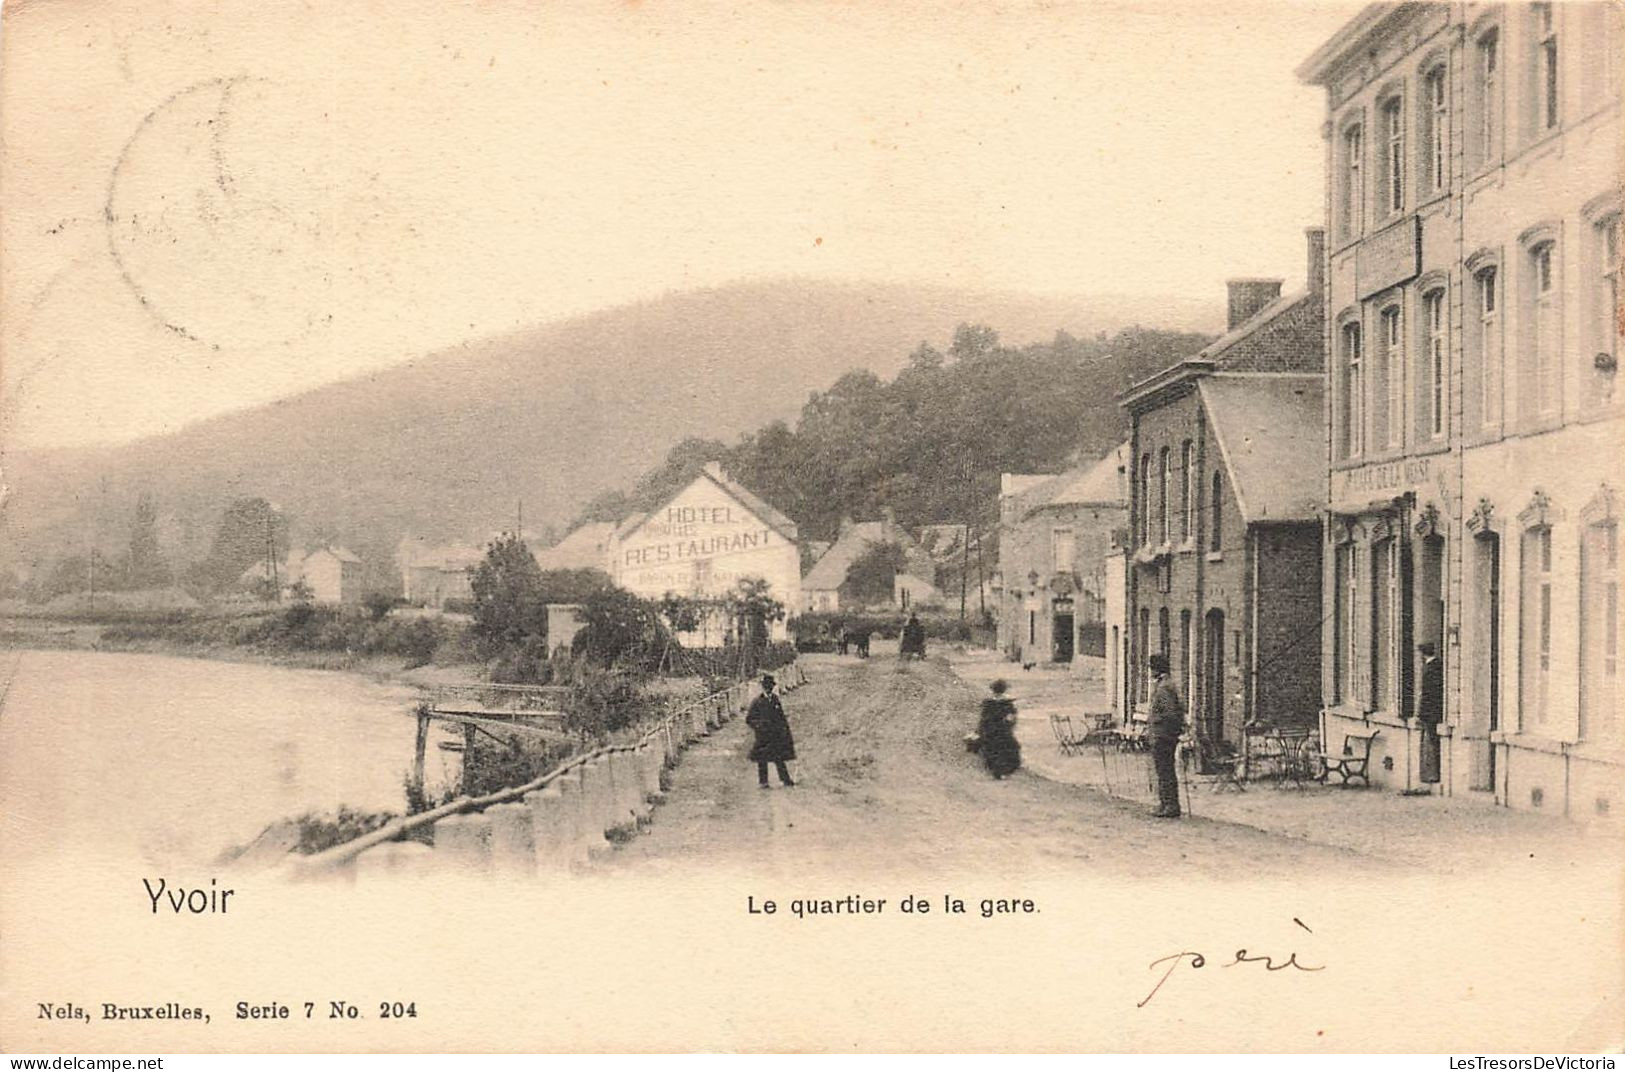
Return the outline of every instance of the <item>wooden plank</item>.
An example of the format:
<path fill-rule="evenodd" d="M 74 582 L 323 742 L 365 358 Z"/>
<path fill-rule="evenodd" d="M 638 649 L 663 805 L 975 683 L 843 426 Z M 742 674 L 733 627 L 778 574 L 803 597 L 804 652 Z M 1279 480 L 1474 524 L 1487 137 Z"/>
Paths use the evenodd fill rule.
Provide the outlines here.
<path fill-rule="evenodd" d="M 509 709 L 495 709 L 479 707 L 435 707 L 430 709 L 430 716 L 436 718 L 456 715 L 481 717 L 493 720 L 529 718 L 561 720 L 567 716 L 565 712 L 548 710 L 526 711 L 516 711 Z"/>
<path fill-rule="evenodd" d="M 535 733 L 567 738 L 573 736 L 559 728 L 535 726 L 521 722 L 489 718 L 483 716 L 458 713 L 432 712 L 430 717 L 467 726 L 487 726 L 500 729 L 529 731 Z"/>

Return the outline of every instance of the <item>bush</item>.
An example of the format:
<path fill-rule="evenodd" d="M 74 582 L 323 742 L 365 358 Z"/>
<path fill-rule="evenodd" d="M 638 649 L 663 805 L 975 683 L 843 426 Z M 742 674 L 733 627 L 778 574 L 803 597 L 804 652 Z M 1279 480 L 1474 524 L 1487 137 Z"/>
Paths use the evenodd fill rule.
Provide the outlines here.
<path fill-rule="evenodd" d="M 373 621 L 381 621 L 388 616 L 395 605 L 395 598 L 389 594 L 374 591 L 365 595 L 362 601 L 363 606 Z"/>
<path fill-rule="evenodd" d="M 293 851 L 302 854 L 311 855 L 348 842 L 382 827 L 400 816 L 390 812 L 361 812 L 342 805 L 335 814 L 323 813 L 306 813 L 296 820 L 299 840 Z"/>
<path fill-rule="evenodd" d="M 463 758 L 470 777 L 448 793 L 450 800 L 465 794 L 478 796 L 496 792 L 533 781 L 556 767 L 571 755 L 575 749 L 570 743 L 550 741 L 528 733 L 513 733 L 502 744 L 482 734 L 475 734 L 472 751 L 465 751 Z"/>

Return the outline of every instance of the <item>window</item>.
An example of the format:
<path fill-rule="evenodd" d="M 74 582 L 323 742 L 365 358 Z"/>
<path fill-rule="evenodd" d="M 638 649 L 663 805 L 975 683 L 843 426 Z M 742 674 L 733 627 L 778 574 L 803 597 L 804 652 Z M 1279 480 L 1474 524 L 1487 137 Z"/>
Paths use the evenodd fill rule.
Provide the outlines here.
<path fill-rule="evenodd" d="M 1341 208 L 1341 235 L 1345 240 L 1356 237 L 1363 231 L 1363 209 L 1365 201 L 1363 162 L 1363 128 L 1356 123 L 1344 130 L 1342 147 L 1343 157 L 1343 184 Z"/>
<path fill-rule="evenodd" d="M 1534 92 L 1534 130 L 1537 135 L 1554 129 L 1559 125 L 1560 78 L 1558 38 L 1554 6 L 1549 2 L 1537 2 L 1530 5 L 1533 27 L 1532 41 L 1535 49 L 1533 86 Z"/>
<path fill-rule="evenodd" d="M 1544 240 L 1530 247 L 1528 258 L 1529 292 L 1529 334 L 1528 345 L 1529 363 L 1519 405 L 1532 418 L 1539 419 L 1552 416 L 1557 412 L 1560 394 L 1559 335 L 1562 311 L 1558 290 L 1556 247 L 1553 240 Z"/>
<path fill-rule="evenodd" d="M 1382 134 L 1385 144 L 1382 173 L 1382 207 L 1385 214 L 1395 214 L 1404 210 L 1405 153 L 1403 100 L 1396 95 L 1384 102 L 1381 108 L 1382 122 Z"/>
<path fill-rule="evenodd" d="M 1162 544 L 1168 544 L 1171 540 L 1170 494 L 1172 477 L 1170 452 L 1169 448 L 1163 447 L 1160 453 L 1160 489 L 1159 500 L 1160 522 L 1160 539 Z"/>
<path fill-rule="evenodd" d="M 1150 546 L 1150 453 L 1145 453 L 1139 457 L 1139 546 L 1144 547 Z"/>
<path fill-rule="evenodd" d="M 1427 435 L 1433 439 L 1441 438 L 1445 433 L 1448 398 L 1446 379 L 1448 371 L 1447 320 L 1444 289 L 1430 291 L 1424 298 L 1424 321 L 1427 331 L 1426 350 L 1427 372 L 1426 382 L 1427 398 Z"/>
<path fill-rule="evenodd" d="M 1055 573 L 1072 573 L 1075 568 L 1075 536 L 1072 528 L 1057 528 L 1052 531 L 1052 550 Z"/>
<path fill-rule="evenodd" d="M 1397 448 L 1403 444 L 1403 399 L 1405 354 L 1402 309 L 1396 304 L 1383 308 L 1380 318 L 1383 359 L 1381 373 L 1385 390 L 1382 392 L 1383 412 L 1374 416 L 1374 438 L 1382 447 Z"/>
<path fill-rule="evenodd" d="M 1501 418 L 1501 376 L 1502 360 L 1498 289 L 1498 270 L 1493 264 L 1479 269 L 1474 278 L 1476 317 L 1476 334 L 1473 358 L 1479 382 L 1478 402 L 1481 427 L 1492 428 L 1498 425 Z"/>
<path fill-rule="evenodd" d="M 1222 478 L 1219 472 L 1215 471 L 1212 476 L 1210 503 L 1210 551 L 1217 552 L 1222 549 Z"/>
<path fill-rule="evenodd" d="M 1194 489 L 1195 470 L 1194 449 L 1191 440 L 1186 440 L 1182 447 L 1181 470 L 1182 474 L 1180 510 L 1181 524 L 1181 540 L 1186 543 L 1193 538 L 1194 531 L 1193 505 L 1195 500 Z"/>
<path fill-rule="evenodd" d="M 1611 515 L 1601 521 L 1587 525 L 1581 549 L 1581 605 L 1580 624 L 1581 646 L 1580 737 L 1610 736 L 1616 731 L 1616 709 L 1619 639 L 1619 560 L 1617 522 Z"/>
<path fill-rule="evenodd" d="M 1550 526 L 1536 526 L 1524 531 L 1521 552 L 1520 679 L 1520 706 L 1523 730 L 1543 726 L 1547 723 L 1550 668 L 1552 615 L 1551 592 L 1552 542 Z"/>
<path fill-rule="evenodd" d="M 1164 606 L 1158 610 L 1159 644 L 1159 651 L 1164 658 L 1169 658 L 1171 650 L 1170 617 L 1168 608 Z"/>
<path fill-rule="evenodd" d="M 1342 405 L 1341 413 L 1343 457 L 1357 457 L 1362 453 L 1364 422 L 1363 402 L 1364 394 L 1361 329 L 1358 322 L 1350 322 L 1342 328 L 1343 380 L 1341 393 Z"/>
<path fill-rule="evenodd" d="M 1475 161 L 1481 166 L 1487 166 L 1499 158 L 1500 112 L 1499 30 L 1492 27 L 1479 36 L 1476 47 L 1477 116 L 1472 128 L 1475 136 Z"/>
<path fill-rule="evenodd" d="M 1592 229 L 1593 249 L 1592 293 L 1588 303 L 1589 334 L 1593 353 L 1584 356 L 1592 371 L 1590 397 L 1586 400 L 1594 404 L 1607 401 L 1612 395 L 1619 352 L 1619 338 L 1625 319 L 1621 316 L 1619 288 L 1621 214 L 1617 211 L 1595 222 Z"/>
<path fill-rule="evenodd" d="M 1428 193 L 1442 193 L 1448 186 L 1448 170 L 1447 141 L 1449 125 L 1446 72 L 1444 65 L 1440 64 L 1429 69 L 1424 77 L 1424 89 L 1425 157 L 1423 163 L 1424 185 Z"/>

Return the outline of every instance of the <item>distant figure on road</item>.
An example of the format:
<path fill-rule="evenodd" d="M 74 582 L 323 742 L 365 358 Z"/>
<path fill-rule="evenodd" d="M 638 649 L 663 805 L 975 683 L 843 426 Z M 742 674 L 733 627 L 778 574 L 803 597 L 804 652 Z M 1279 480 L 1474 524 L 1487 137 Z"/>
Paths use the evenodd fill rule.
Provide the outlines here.
<path fill-rule="evenodd" d="M 1419 764 L 1420 779 L 1423 783 L 1436 784 L 1440 781 L 1440 742 L 1437 731 L 1443 717 L 1444 697 L 1443 666 L 1433 643 L 1425 642 L 1418 645 L 1418 652 L 1424 658 L 1416 709 L 1416 717 L 1421 733 Z"/>
<path fill-rule="evenodd" d="M 900 658 L 907 659 L 911 654 L 921 660 L 925 659 L 925 630 L 918 620 L 917 615 L 911 614 L 907 622 L 902 629 L 899 651 Z"/>
<path fill-rule="evenodd" d="M 1147 665 L 1154 678 L 1155 684 L 1147 726 L 1147 732 L 1158 784 L 1159 805 L 1152 813 L 1154 817 L 1175 818 L 1181 815 L 1179 792 L 1175 757 L 1180 737 L 1184 729 L 1184 705 L 1169 676 L 1170 665 L 1167 657 L 1159 653 L 1150 655 Z"/>
<path fill-rule="evenodd" d="M 1008 686 L 1003 679 L 991 682 L 990 689 L 994 696 L 983 700 L 978 728 L 979 750 L 987 769 L 995 779 L 1002 779 L 1021 767 L 1020 747 L 1014 735 L 1016 709 L 1013 701 L 1005 697 Z"/>
<path fill-rule="evenodd" d="M 867 659 L 870 655 L 870 631 L 865 628 L 860 628 L 847 634 L 850 642 L 855 645 L 857 658 Z"/>
<path fill-rule="evenodd" d="M 846 626 L 842 625 L 838 627 L 836 635 L 837 652 L 841 656 L 846 656 L 849 652 L 850 639 Z"/>
<path fill-rule="evenodd" d="M 776 680 L 770 675 L 764 675 L 761 681 L 761 694 L 752 702 L 746 717 L 746 723 L 755 733 L 755 742 L 748 757 L 756 762 L 760 789 L 769 789 L 768 764 L 773 762 L 782 786 L 795 786 L 788 772 L 785 762 L 795 758 L 794 742 L 782 704 L 775 692 Z"/>

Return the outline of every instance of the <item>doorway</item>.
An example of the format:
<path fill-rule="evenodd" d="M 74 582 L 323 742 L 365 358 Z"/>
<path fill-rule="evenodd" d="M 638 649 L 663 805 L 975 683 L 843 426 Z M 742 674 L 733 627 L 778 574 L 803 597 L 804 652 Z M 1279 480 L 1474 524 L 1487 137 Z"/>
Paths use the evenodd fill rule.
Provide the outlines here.
<path fill-rule="evenodd" d="M 1205 642 L 1203 648 L 1204 670 L 1202 715 L 1198 731 L 1210 742 L 1218 742 L 1224 739 L 1224 705 L 1225 675 L 1224 652 L 1225 618 L 1223 611 L 1215 609 L 1208 612 L 1206 617 Z"/>
<path fill-rule="evenodd" d="M 1056 613 L 1053 618 L 1053 660 L 1059 663 L 1070 663 L 1074 655 L 1074 617 L 1071 612 Z"/>

